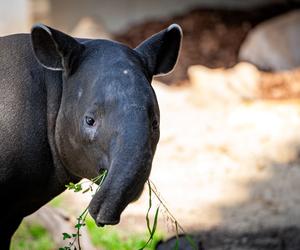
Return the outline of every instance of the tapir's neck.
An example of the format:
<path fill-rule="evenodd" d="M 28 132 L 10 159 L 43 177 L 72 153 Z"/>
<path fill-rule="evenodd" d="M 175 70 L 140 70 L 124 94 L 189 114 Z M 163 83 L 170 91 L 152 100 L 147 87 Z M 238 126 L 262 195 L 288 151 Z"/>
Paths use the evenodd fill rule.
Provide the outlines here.
<path fill-rule="evenodd" d="M 79 178 L 72 176 L 65 168 L 60 160 L 56 146 L 55 139 L 55 131 L 56 121 L 60 106 L 61 102 L 62 92 L 62 85 L 63 87 L 62 78 L 62 71 L 55 71 L 45 70 L 45 80 L 47 95 L 47 123 L 48 139 L 53 158 L 54 168 L 53 182 L 57 184 L 58 189 L 62 187 L 64 190 L 66 183 L 67 185 L 70 181 L 75 182 L 79 181 Z"/>

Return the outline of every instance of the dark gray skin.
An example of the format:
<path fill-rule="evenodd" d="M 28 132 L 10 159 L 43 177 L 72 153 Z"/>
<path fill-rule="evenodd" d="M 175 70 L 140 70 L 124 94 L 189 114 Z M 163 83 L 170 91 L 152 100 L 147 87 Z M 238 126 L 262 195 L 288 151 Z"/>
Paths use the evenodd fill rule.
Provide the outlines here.
<path fill-rule="evenodd" d="M 92 178 L 98 175 L 103 168 L 109 171 L 101 189 L 94 196 L 89 206 L 89 211 L 98 226 L 118 224 L 122 212 L 129 203 L 138 198 L 150 173 L 152 161 L 159 138 L 159 109 L 155 94 L 150 83 L 154 75 L 165 74 L 172 70 L 176 63 L 181 43 L 182 33 L 179 25 L 173 25 L 148 39 L 134 49 L 112 41 L 102 40 L 76 39 L 42 24 L 33 26 L 31 34 L 18 34 L 0 38 L 0 197 L 1 201 L 0 238 L 0 249 L 9 249 L 10 239 L 24 217 L 32 213 L 56 196 L 65 190 L 66 183 L 78 181 L 82 178 Z"/>

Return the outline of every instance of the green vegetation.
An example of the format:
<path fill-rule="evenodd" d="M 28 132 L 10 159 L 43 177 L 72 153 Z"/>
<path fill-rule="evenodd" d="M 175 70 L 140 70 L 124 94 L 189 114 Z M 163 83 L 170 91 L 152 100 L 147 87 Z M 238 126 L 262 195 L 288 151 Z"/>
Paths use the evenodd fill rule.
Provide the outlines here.
<path fill-rule="evenodd" d="M 149 205 L 146 216 L 147 227 L 149 236 L 147 241 L 138 239 L 140 237 L 133 236 L 128 240 L 121 239 L 116 233 L 112 232 L 105 232 L 106 237 L 103 237 L 103 233 L 97 228 L 93 221 L 90 224 L 90 230 L 92 227 L 97 229 L 95 232 L 97 237 L 94 237 L 94 244 L 106 247 L 110 250 L 116 249 L 117 250 L 137 249 L 140 250 L 151 250 L 152 242 L 157 238 L 156 233 L 157 224 L 159 211 L 159 207 L 157 207 L 154 218 L 154 220 L 151 227 L 149 215 L 152 207 L 152 191 L 157 194 L 152 188 L 149 180 L 148 179 L 149 199 Z M 65 246 L 59 248 L 59 250 L 76 250 L 75 243 L 77 243 L 79 250 L 81 249 L 80 238 L 81 234 L 80 233 L 81 228 L 87 226 L 88 206 L 79 216 L 77 219 L 77 223 L 74 227 L 76 228 L 76 233 L 66 232 L 62 232 L 63 240 L 67 241 Z M 100 189 L 107 174 L 107 169 L 101 173 L 95 178 L 90 181 L 89 187 L 84 190 L 82 187 L 83 181 L 76 184 L 71 182 L 66 186 L 68 190 L 72 190 L 75 192 L 80 192 L 85 193 L 89 191 L 93 192 L 93 184 L 98 184 L 98 188 L 94 191 L 96 192 Z"/>
<path fill-rule="evenodd" d="M 35 250 L 35 249 L 42 250 L 54 250 L 55 248 L 53 241 L 48 233 L 45 228 L 38 224 L 34 223 L 33 224 L 26 221 L 24 221 L 20 226 L 13 238 L 12 240 L 12 244 L 11 249 L 14 250 L 26 250 L 30 249 Z"/>
<path fill-rule="evenodd" d="M 168 209 L 153 183 L 148 179 L 149 200 L 149 204 L 146 216 L 147 230 L 149 232 L 142 234 L 137 234 L 128 236 L 116 231 L 110 227 L 101 228 L 97 227 L 93 219 L 88 214 L 88 210 L 87 208 L 80 214 L 74 227 L 75 232 L 62 232 L 63 239 L 66 240 L 66 246 L 58 248 L 61 250 L 76 250 L 75 244 L 76 242 L 81 250 L 80 241 L 80 228 L 86 226 L 91 238 L 93 245 L 109 250 L 153 250 L 157 243 L 162 239 L 162 235 L 157 233 L 157 225 L 160 208 L 162 208 L 170 220 L 176 228 L 176 236 L 180 232 L 184 232 L 184 230 Z M 30 224 L 27 222 L 23 222 L 14 237 L 11 249 L 16 250 L 26 249 L 51 250 L 57 249 L 47 232 L 44 228 L 37 224 Z M 98 191 L 106 177 L 107 171 L 104 171 L 98 176 L 90 181 L 90 185 L 85 189 L 82 188 L 82 182 L 75 184 L 70 182 L 66 187 L 71 191 L 85 193 L 89 191 Z M 160 205 L 155 210 L 153 222 L 150 221 L 150 214 L 152 206 L 153 193 Z M 60 207 L 62 203 L 62 198 L 57 198 L 51 201 L 53 207 Z M 197 249 L 195 244 L 188 234 L 186 237 L 193 249 Z M 93 190 L 93 184 L 98 184 L 97 190 Z M 178 241 L 177 241 L 173 250 L 178 250 Z"/>
<path fill-rule="evenodd" d="M 121 233 L 110 227 L 101 228 L 97 227 L 92 218 L 88 216 L 85 221 L 86 223 L 87 229 L 91 238 L 93 245 L 102 249 L 111 250 L 137 250 L 141 248 L 146 244 L 147 238 L 147 234 L 138 234 L 127 236 Z M 32 224 L 26 221 L 21 224 L 21 225 L 12 240 L 11 250 L 26 250 L 30 249 L 35 250 L 52 250 L 57 249 L 54 244 L 50 236 L 44 228 L 36 223 Z M 153 237 L 152 243 L 145 247 L 145 250 L 153 250 L 157 242 L 162 239 L 162 235 L 157 233 Z"/>
<path fill-rule="evenodd" d="M 97 247 L 101 247 L 107 250 L 137 250 L 142 248 L 146 244 L 147 240 L 147 234 L 141 234 L 131 235 L 128 237 L 126 237 L 117 232 L 113 229 L 109 227 L 98 228 L 92 218 L 89 215 L 86 219 L 86 225 L 89 233 L 91 237 L 92 243 Z M 153 250 L 157 242 L 163 237 L 157 233 L 153 237 L 152 243 L 148 245 L 143 249 L 147 250 Z"/>
<path fill-rule="evenodd" d="M 50 205 L 55 208 L 61 207 L 62 203 L 63 203 L 62 196 L 58 196 L 56 197 L 49 202 Z"/>
<path fill-rule="evenodd" d="M 75 226 L 74 226 L 76 229 L 76 233 L 73 233 L 63 232 L 63 240 L 68 240 L 68 244 L 63 247 L 60 247 L 59 250 L 78 250 L 75 246 L 76 241 L 78 245 L 78 249 L 81 250 L 80 237 L 81 236 L 80 231 L 82 227 L 86 226 L 86 222 L 85 221 L 88 214 L 88 207 L 86 207 L 84 211 L 77 218 L 77 222 Z M 75 192 L 80 192 L 85 193 L 90 191 L 93 192 L 93 184 L 98 184 L 98 186 L 95 192 L 97 192 L 101 187 L 105 178 L 107 175 L 107 170 L 104 170 L 96 177 L 90 180 L 90 185 L 84 190 L 83 191 L 82 185 L 85 181 L 80 182 L 76 184 L 75 184 L 71 182 L 67 185 L 65 186 L 69 189 L 67 190 L 72 190 Z"/>
<path fill-rule="evenodd" d="M 95 225 L 94 221 L 87 217 L 88 215 L 88 207 L 83 211 L 77 219 L 76 227 L 76 233 L 70 233 L 62 232 L 63 239 L 68 241 L 67 245 L 58 249 L 61 250 L 76 250 L 75 243 L 77 242 L 79 250 L 81 250 L 80 239 L 80 231 L 82 227 L 87 226 L 92 238 L 93 245 L 104 247 L 109 250 L 128 250 L 132 249 L 143 250 L 152 250 L 161 237 L 157 236 L 156 231 L 160 207 L 161 205 L 171 221 L 174 226 L 175 224 L 176 236 L 178 236 L 180 231 L 186 233 L 182 227 L 171 213 L 153 183 L 149 180 L 147 181 L 149 193 L 149 204 L 146 216 L 147 227 L 149 235 L 147 241 L 143 236 L 141 240 L 139 236 L 132 236 L 126 239 L 113 231 L 104 229 L 100 229 Z M 93 191 L 93 184 L 98 184 L 96 192 L 100 189 L 108 171 L 104 171 L 98 176 L 90 181 L 90 185 L 87 189 L 83 190 L 82 185 L 83 181 L 76 184 L 72 183 L 72 182 L 65 186 L 70 190 L 76 192 L 80 192 L 85 193 L 89 191 Z M 159 202 L 160 205 L 156 208 L 153 223 L 150 222 L 150 214 L 152 206 L 152 192 Z M 193 249 L 197 249 L 196 245 L 189 235 L 185 236 Z M 175 246 L 173 250 L 178 250 L 178 237 Z"/>

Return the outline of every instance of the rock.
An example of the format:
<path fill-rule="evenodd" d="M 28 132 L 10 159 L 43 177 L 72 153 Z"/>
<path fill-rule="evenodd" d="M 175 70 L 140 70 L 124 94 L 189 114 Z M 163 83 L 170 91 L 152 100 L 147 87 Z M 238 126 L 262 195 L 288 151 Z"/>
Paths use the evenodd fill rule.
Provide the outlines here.
<path fill-rule="evenodd" d="M 217 69 L 210 69 L 206 67 L 198 65 L 196 66 L 191 66 L 188 70 L 188 75 L 194 89 L 193 94 L 193 100 L 203 105 L 204 104 L 212 105 L 219 104 L 223 105 L 236 103 L 245 100 L 252 100 L 259 97 L 259 90 L 260 72 L 256 68 L 256 67 L 248 63 L 240 63 L 230 69 L 225 69 L 221 68 Z"/>
<path fill-rule="evenodd" d="M 106 30 L 102 24 L 94 20 L 93 18 L 89 17 L 85 17 L 81 19 L 71 33 L 73 36 L 78 37 L 90 38 L 97 39 L 111 39 L 111 36 Z"/>
<path fill-rule="evenodd" d="M 300 10 L 295 10 L 262 23 L 255 28 L 249 33 L 241 47 L 239 53 L 239 59 L 251 62 L 259 67 L 259 68 L 273 70 L 282 70 L 291 69 L 300 66 Z"/>
<path fill-rule="evenodd" d="M 204 249 L 201 242 L 194 237 L 192 237 L 188 238 L 194 242 L 192 243 L 190 243 L 188 239 L 185 235 L 182 234 L 177 237 L 175 236 L 165 241 L 162 241 L 158 243 L 155 249 L 158 250 L 168 250 L 172 249 L 185 250 L 204 250 Z M 178 241 L 178 248 L 174 247 L 176 246 L 176 241 Z"/>

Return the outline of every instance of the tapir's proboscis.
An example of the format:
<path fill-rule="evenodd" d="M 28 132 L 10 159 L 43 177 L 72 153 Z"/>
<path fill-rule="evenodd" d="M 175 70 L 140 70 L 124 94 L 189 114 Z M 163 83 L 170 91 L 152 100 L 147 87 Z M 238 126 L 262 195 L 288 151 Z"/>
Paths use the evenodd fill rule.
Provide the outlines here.
<path fill-rule="evenodd" d="M 182 33 L 180 26 L 174 24 L 147 39 L 136 48 L 132 49 L 123 44 L 108 40 L 75 38 L 42 24 L 35 24 L 29 34 L 16 34 L 0 38 L 0 215 L 0 249 L 9 249 L 11 238 L 24 217 L 32 213 L 65 190 L 65 185 L 71 182 L 76 182 L 83 178 L 93 178 L 106 169 L 108 173 L 100 189 L 93 197 L 89 206 L 89 212 L 98 226 L 119 224 L 121 214 L 128 204 L 138 198 L 149 176 L 154 155 L 159 138 L 160 115 L 156 96 L 151 85 L 152 76 L 169 73 L 176 64 L 181 45 Z"/>

